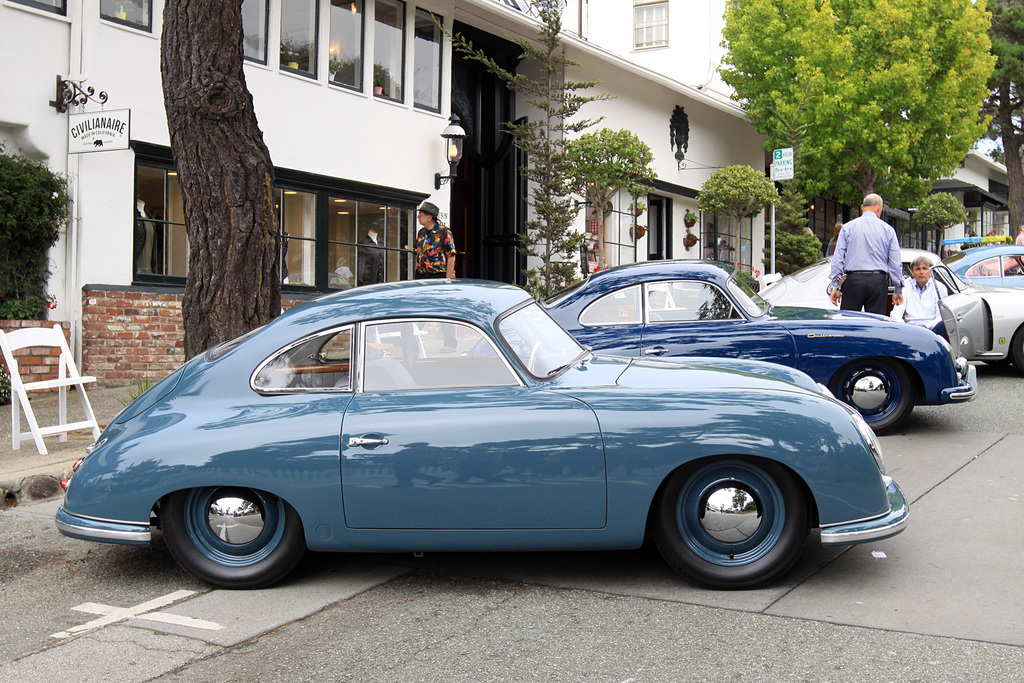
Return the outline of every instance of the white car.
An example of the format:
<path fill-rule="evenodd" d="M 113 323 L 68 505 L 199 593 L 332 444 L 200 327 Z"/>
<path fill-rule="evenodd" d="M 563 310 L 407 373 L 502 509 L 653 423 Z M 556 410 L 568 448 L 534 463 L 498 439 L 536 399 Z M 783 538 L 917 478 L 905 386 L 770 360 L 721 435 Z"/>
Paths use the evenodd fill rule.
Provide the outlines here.
<path fill-rule="evenodd" d="M 909 276 L 909 263 L 919 256 L 925 256 L 931 261 L 933 274 L 946 287 L 950 294 L 940 303 L 948 335 L 956 355 L 961 355 L 972 361 L 985 361 L 991 363 L 1012 362 L 1019 372 L 1024 373 L 1024 293 L 1021 289 L 979 284 L 964 280 L 952 272 L 935 253 L 916 249 L 900 249 L 905 272 Z M 760 292 L 761 297 L 777 306 L 801 306 L 836 310 L 827 292 L 831 259 L 827 258 L 783 278 Z"/>

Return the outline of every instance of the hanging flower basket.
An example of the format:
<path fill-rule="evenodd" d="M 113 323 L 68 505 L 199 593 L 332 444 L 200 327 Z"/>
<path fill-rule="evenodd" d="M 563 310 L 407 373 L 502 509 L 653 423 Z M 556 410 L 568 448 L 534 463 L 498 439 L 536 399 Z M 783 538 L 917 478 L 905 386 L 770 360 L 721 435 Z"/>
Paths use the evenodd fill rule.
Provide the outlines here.
<path fill-rule="evenodd" d="M 686 235 L 684 236 L 683 241 L 684 247 L 688 250 L 694 246 L 698 242 L 699 238 L 691 232 L 687 231 Z"/>
<path fill-rule="evenodd" d="M 634 239 L 639 239 L 645 236 L 647 231 L 647 227 L 643 225 L 637 225 L 630 229 L 631 235 Z"/>
<path fill-rule="evenodd" d="M 698 217 L 697 215 L 691 212 L 687 211 L 684 217 L 684 223 L 688 229 L 697 223 Z"/>

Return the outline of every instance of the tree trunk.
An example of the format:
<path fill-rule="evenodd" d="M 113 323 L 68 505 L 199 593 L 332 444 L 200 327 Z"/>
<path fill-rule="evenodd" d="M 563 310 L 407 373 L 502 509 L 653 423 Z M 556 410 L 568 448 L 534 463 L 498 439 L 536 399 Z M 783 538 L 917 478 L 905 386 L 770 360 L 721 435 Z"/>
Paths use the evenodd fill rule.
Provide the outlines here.
<path fill-rule="evenodd" d="M 182 306 L 185 336 L 185 358 L 189 358 L 222 341 L 228 340 L 273 319 L 280 311 L 279 236 L 275 209 L 273 164 L 259 128 L 243 71 L 241 4 L 239 0 L 169 0 L 165 3 L 161 52 L 161 70 L 166 114 L 172 150 L 182 190 L 185 225 L 190 247 L 186 288 Z"/>
<path fill-rule="evenodd" d="M 995 115 L 997 127 L 1001 134 L 1008 179 L 1009 234 L 1014 235 L 1024 222 L 1024 163 L 1022 159 L 1024 137 L 1015 124 L 1014 96 L 1009 85 L 1005 84 L 997 90 L 999 105 Z"/>

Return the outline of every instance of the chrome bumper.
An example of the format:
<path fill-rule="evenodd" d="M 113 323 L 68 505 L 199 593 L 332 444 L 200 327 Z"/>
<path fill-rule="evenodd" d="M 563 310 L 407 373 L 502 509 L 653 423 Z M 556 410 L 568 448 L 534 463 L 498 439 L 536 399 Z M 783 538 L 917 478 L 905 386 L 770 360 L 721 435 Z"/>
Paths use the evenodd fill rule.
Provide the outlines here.
<path fill-rule="evenodd" d="M 941 403 L 964 402 L 973 400 L 976 397 L 978 384 L 977 375 L 977 368 L 973 365 L 968 365 L 964 374 L 958 386 L 945 389 L 941 391 L 940 398 Z"/>
<path fill-rule="evenodd" d="M 77 516 L 67 512 L 61 506 L 56 513 L 55 521 L 58 529 L 64 535 L 78 539 L 111 543 L 133 545 L 149 545 L 151 537 L 151 532 L 148 524 L 91 519 Z"/>
<path fill-rule="evenodd" d="M 890 506 L 890 513 L 870 520 L 825 526 L 821 527 L 821 541 L 823 546 L 847 545 L 880 540 L 899 534 L 905 529 L 909 515 L 909 505 L 901 489 L 890 477 L 883 477 Z"/>

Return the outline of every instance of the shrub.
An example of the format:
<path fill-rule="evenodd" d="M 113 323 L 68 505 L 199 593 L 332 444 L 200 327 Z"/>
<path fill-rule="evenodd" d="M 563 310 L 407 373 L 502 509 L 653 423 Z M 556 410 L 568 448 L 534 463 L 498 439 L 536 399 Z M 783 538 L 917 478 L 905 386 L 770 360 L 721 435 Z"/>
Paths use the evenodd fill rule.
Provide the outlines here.
<path fill-rule="evenodd" d="M 47 252 L 57 241 L 68 213 L 69 200 L 67 178 L 52 171 L 42 162 L 8 154 L 0 148 L 0 319 L 45 319 L 46 308 L 53 307 L 53 298 L 46 295 L 45 288 L 49 272 Z"/>

